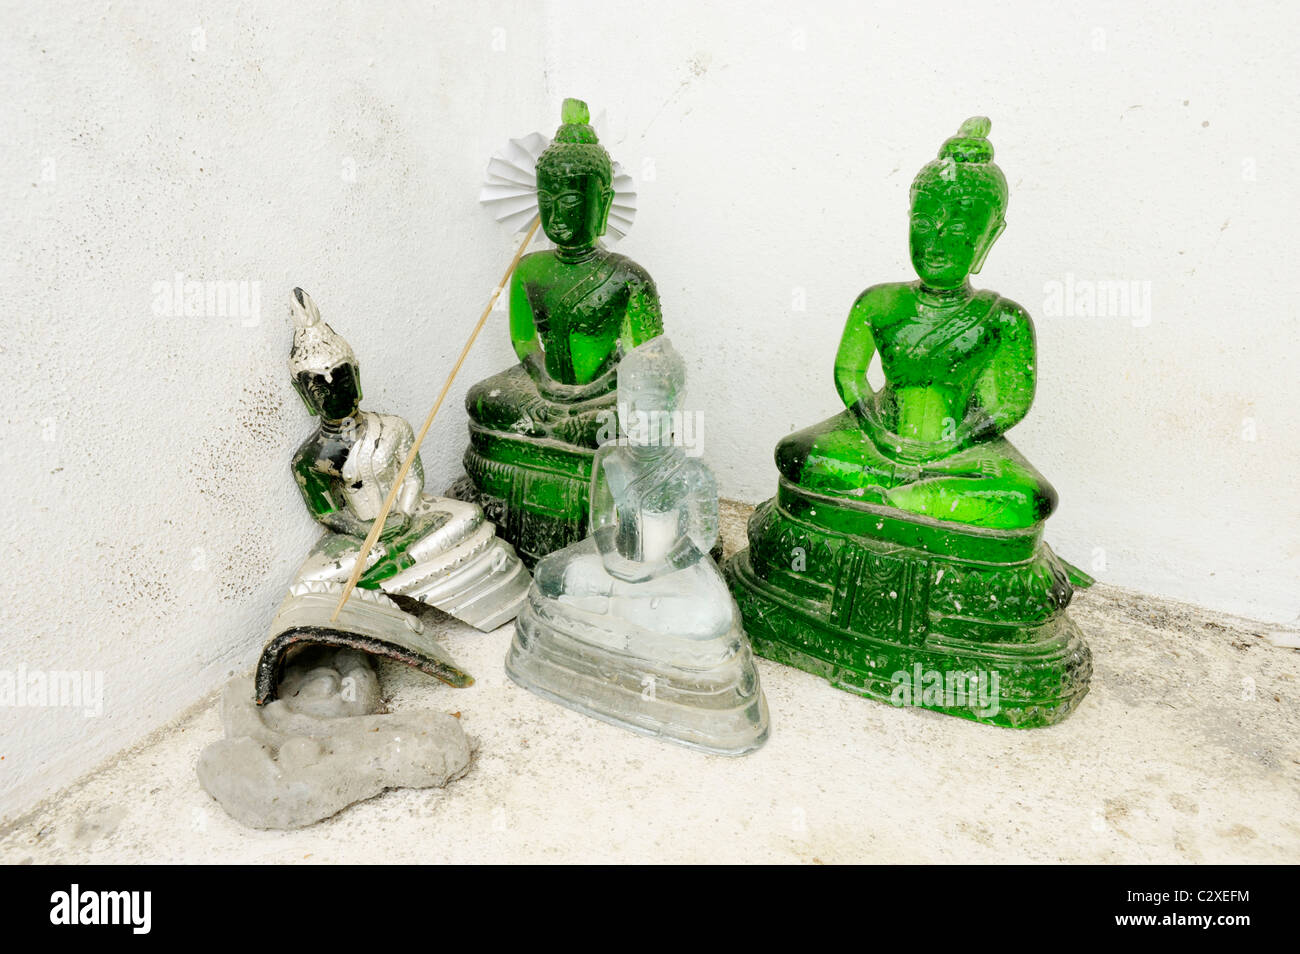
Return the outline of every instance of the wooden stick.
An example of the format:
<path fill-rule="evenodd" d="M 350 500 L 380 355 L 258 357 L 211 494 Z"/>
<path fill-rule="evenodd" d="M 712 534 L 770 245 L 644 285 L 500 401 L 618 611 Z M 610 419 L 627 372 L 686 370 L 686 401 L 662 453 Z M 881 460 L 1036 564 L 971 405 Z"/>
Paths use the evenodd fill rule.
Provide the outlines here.
<path fill-rule="evenodd" d="M 514 255 L 500 283 L 494 290 L 481 316 L 470 335 L 417 435 L 407 456 L 396 476 L 382 507 L 371 528 L 358 554 L 355 566 L 329 622 L 335 622 L 366 567 L 366 559 L 377 541 L 403 482 L 418 455 L 421 445 L 477 337 L 483 328 L 499 297 L 539 227 L 540 218 L 535 218 L 529 230 Z"/>

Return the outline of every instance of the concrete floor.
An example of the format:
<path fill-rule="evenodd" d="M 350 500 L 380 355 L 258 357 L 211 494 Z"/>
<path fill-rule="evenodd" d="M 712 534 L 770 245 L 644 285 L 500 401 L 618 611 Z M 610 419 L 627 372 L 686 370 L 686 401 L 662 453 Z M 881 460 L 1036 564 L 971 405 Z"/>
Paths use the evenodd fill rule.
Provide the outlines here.
<path fill-rule="evenodd" d="M 1072 611 L 1093 647 L 1096 670 L 1091 692 L 1077 712 L 1060 727 L 1019 732 L 982 726 L 920 710 L 899 710 L 838 691 L 808 674 L 759 660 L 774 732 L 764 749 L 740 760 L 708 756 L 622 731 L 539 699 L 509 682 L 501 669 L 512 627 L 485 635 L 448 621 L 444 644 L 479 680 L 471 689 L 454 690 L 400 667 L 385 665 L 382 675 L 394 710 L 433 707 L 458 712 L 480 745 L 470 773 L 444 790 L 390 791 L 304 831 L 278 833 L 244 830 L 201 790 L 193 773 L 197 753 L 221 733 L 214 699 L 0 832 L 0 861 L 8 863 L 87 862 L 700 862 L 1300 862 L 1300 652 L 1270 644 L 1267 627 L 1099 585 L 1078 595 Z M 725 531 L 730 551 L 743 534 L 742 512 L 731 510 Z"/>

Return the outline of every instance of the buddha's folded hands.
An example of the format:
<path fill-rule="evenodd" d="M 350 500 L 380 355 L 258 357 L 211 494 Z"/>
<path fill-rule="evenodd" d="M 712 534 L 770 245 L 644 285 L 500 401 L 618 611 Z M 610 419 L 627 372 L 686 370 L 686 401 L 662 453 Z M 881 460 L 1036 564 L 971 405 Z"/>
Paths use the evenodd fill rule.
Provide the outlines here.
<path fill-rule="evenodd" d="M 538 393 L 546 400 L 565 405 L 574 405 L 606 397 L 614 391 L 616 384 L 617 364 L 613 365 L 590 382 L 583 384 L 566 384 L 556 380 L 547 373 L 538 352 L 533 352 L 523 364 L 537 388 Z"/>

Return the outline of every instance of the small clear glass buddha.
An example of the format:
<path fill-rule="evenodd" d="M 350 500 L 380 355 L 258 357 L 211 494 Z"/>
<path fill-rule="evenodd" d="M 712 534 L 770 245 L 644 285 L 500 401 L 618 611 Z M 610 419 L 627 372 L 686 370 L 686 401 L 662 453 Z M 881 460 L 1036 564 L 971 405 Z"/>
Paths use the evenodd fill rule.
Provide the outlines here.
<path fill-rule="evenodd" d="M 658 337 L 625 355 L 617 368 L 621 439 L 604 444 L 596 454 L 590 497 L 590 536 L 539 561 L 527 602 L 520 612 L 506 666 L 508 674 L 524 687 L 596 718 L 712 752 L 737 755 L 757 748 L 768 736 L 768 711 L 739 614 L 710 552 L 718 536 L 717 488 L 712 474 L 699 458 L 690 457 L 674 438 L 686 368 L 666 337 Z"/>

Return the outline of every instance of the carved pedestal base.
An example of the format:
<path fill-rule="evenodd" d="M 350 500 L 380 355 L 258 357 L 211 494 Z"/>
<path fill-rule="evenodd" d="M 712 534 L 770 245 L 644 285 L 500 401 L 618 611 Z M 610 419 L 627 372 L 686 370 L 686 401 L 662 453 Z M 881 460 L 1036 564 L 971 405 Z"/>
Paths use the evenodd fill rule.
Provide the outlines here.
<path fill-rule="evenodd" d="M 894 509 L 808 492 L 783 479 L 777 496 L 757 508 L 747 528 L 750 546 L 727 562 L 726 574 L 754 649 L 759 654 L 821 676 L 840 688 L 901 706 L 914 705 L 990 724 L 1014 727 L 1044 726 L 1064 719 L 1086 695 L 1092 670 L 1091 653 L 1066 611 L 1075 584 L 1091 582 L 1063 562 L 1041 541 L 1042 525 L 1022 531 L 992 531 L 917 517 Z"/>
<path fill-rule="evenodd" d="M 463 457 L 467 475 L 447 490 L 449 496 L 479 504 L 501 538 L 511 543 L 526 566 L 531 570 L 542 557 L 584 538 L 587 532 L 588 504 L 594 450 L 548 440 L 525 438 L 470 425 L 471 443 Z"/>
<path fill-rule="evenodd" d="M 714 753 L 740 755 L 758 748 L 769 736 L 768 710 L 751 649 L 740 625 L 740 618 L 717 565 L 707 558 L 635 583 L 610 575 L 594 537 L 544 558 L 516 622 L 515 635 L 506 660 L 506 672 L 516 683 L 560 704 L 610 723 Z"/>

